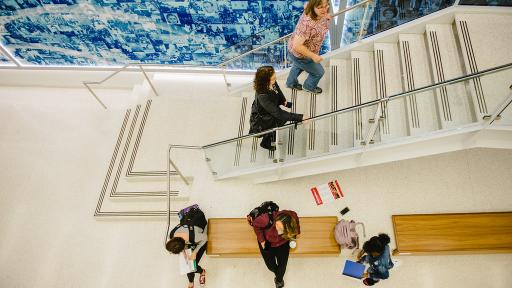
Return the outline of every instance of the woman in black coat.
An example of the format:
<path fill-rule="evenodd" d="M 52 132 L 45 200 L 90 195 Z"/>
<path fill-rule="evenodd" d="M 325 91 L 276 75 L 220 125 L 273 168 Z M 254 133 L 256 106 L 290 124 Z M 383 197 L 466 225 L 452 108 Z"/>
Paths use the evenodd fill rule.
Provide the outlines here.
<path fill-rule="evenodd" d="M 250 121 L 250 129 L 249 133 L 256 133 L 273 128 L 282 126 L 288 121 L 293 121 L 298 122 L 303 120 L 303 114 L 290 113 L 280 108 L 281 105 L 290 108 L 292 107 L 292 103 L 287 101 L 276 81 L 276 77 L 275 72 L 272 66 L 261 66 L 257 71 L 253 82 L 253 86 L 256 92 L 255 99 L 252 105 Z M 264 134 L 260 147 L 270 150 L 275 150 L 275 146 L 271 144 L 275 138 L 275 133 Z"/>

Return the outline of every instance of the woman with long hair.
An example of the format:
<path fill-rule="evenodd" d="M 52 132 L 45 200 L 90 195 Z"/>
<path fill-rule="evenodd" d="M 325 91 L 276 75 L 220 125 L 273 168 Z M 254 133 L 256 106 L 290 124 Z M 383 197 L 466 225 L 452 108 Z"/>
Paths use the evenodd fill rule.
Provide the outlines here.
<path fill-rule="evenodd" d="M 300 233 L 299 219 L 295 211 L 287 210 L 277 211 L 272 213 L 273 225 L 269 228 L 265 229 L 268 225 L 270 220 L 269 215 L 270 214 L 264 213 L 258 216 L 253 222 L 253 227 L 257 237 L 260 252 L 268 269 L 275 274 L 274 283 L 275 281 L 276 288 L 284 287 L 284 280 L 283 278 L 286 270 L 290 248 L 290 241 L 295 239 Z"/>
<path fill-rule="evenodd" d="M 292 103 L 287 101 L 279 86 L 276 81 L 276 75 L 273 66 L 263 66 L 258 68 L 253 82 L 253 86 L 255 90 L 255 99 L 251 107 L 250 128 L 250 133 L 256 133 L 273 128 L 282 126 L 288 121 L 302 121 L 303 114 L 290 113 L 280 108 L 281 105 L 290 108 L 292 107 Z M 269 133 L 264 135 L 260 146 L 269 150 L 276 150 L 272 145 L 273 139 L 275 142 L 275 133 Z"/>
<path fill-rule="evenodd" d="M 317 94 L 322 93 L 322 89 L 317 86 L 325 71 L 320 63 L 323 59 L 319 54 L 321 46 L 329 27 L 329 22 L 333 17 L 328 13 L 329 9 L 329 0 L 309 0 L 305 7 L 304 12 L 301 16 L 291 37 L 288 42 L 289 57 L 293 64 L 286 82 L 287 87 L 298 90 L 304 89 L 309 92 Z M 297 77 L 305 70 L 309 74 L 303 85 L 299 84 Z"/>

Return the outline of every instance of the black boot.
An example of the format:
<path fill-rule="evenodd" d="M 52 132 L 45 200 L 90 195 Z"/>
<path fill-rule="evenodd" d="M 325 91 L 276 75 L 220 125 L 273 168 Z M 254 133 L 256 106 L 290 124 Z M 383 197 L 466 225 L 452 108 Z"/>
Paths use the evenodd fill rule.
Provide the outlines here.
<path fill-rule="evenodd" d="M 260 144 L 260 147 L 271 151 L 275 150 L 275 146 L 272 146 L 272 135 L 270 134 L 266 134 L 268 135 L 263 136 L 262 140 Z"/>
<path fill-rule="evenodd" d="M 284 281 L 285 280 L 281 281 L 277 281 L 277 278 L 274 278 L 274 283 L 275 281 L 276 288 L 281 288 L 285 286 Z"/>

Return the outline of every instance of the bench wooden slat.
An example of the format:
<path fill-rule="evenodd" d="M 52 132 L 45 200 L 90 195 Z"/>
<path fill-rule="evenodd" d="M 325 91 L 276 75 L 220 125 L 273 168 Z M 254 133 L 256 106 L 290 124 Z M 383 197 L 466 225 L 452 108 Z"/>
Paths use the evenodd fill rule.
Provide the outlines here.
<path fill-rule="evenodd" d="M 475 253 L 512 253 L 512 212 L 497 212 L 495 213 L 469 213 L 447 214 L 397 215 L 392 216 L 395 234 L 396 244 L 397 248 L 394 254 L 452 254 Z"/>
<path fill-rule="evenodd" d="M 206 253 L 211 256 L 232 257 L 254 257 L 260 255 L 255 233 L 245 218 L 210 218 L 208 222 L 208 243 Z M 301 234 L 297 241 L 297 247 L 291 250 L 291 256 L 307 256 L 330 255 L 337 256 L 340 252 L 340 246 L 336 243 L 333 230 L 337 222 L 337 217 L 331 216 L 326 217 L 300 217 Z"/>

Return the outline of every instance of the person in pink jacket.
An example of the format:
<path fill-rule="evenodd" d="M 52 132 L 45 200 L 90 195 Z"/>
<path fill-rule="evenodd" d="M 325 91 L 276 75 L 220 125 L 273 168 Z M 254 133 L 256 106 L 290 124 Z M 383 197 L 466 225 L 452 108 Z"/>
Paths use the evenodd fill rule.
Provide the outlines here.
<path fill-rule="evenodd" d="M 288 210 L 281 210 L 283 211 L 273 212 L 273 216 L 274 224 L 267 229 L 265 229 L 270 221 L 268 213 L 260 214 L 253 222 L 253 228 L 256 234 L 260 251 L 261 254 L 268 269 L 275 274 L 274 282 L 277 288 L 285 287 L 283 278 L 285 273 L 289 255 L 290 247 L 290 240 L 294 240 L 300 233 L 300 228 L 299 219 L 296 212 Z"/>

